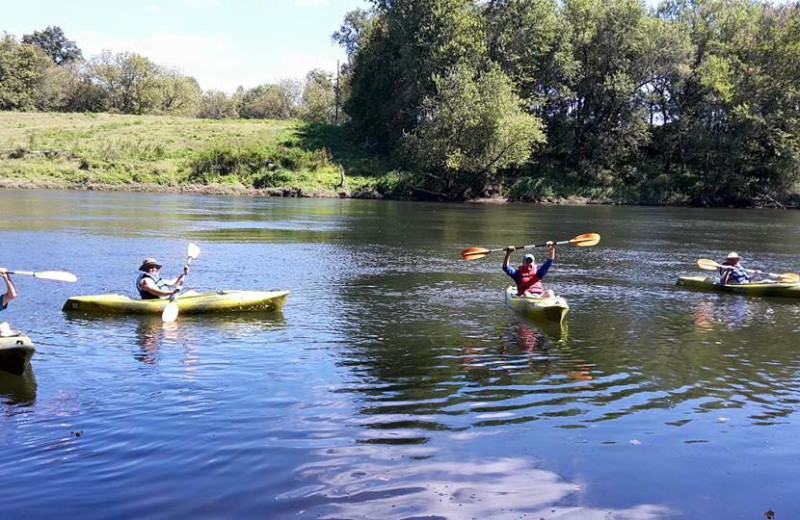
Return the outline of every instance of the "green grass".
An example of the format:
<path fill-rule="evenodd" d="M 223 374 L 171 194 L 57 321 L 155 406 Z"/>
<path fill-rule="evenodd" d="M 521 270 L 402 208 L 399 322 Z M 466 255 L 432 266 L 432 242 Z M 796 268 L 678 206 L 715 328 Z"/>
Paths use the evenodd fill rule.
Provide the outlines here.
<path fill-rule="evenodd" d="M 362 153 L 345 139 L 341 128 L 306 124 L 296 121 L 250 120 L 206 120 L 172 117 L 99 114 L 29 113 L 0 112 L 0 179 L 17 181 L 22 184 L 74 187 L 90 185 L 174 187 L 181 186 L 229 186 L 245 188 L 278 188 L 299 189 L 306 193 L 340 190 L 340 165 L 347 172 L 346 189 L 350 192 L 369 191 L 386 173 L 377 162 Z M 32 152 L 57 151 L 58 155 L 49 157 Z"/>

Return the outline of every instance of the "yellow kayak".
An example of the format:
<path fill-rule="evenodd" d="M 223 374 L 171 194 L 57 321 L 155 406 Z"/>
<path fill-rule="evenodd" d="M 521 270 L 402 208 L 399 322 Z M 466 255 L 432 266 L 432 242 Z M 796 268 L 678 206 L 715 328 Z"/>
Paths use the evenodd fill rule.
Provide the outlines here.
<path fill-rule="evenodd" d="M 27 365 L 35 350 L 30 338 L 20 333 L 16 333 L 12 335 L 0 337 L 0 370 L 16 375 L 22 375 L 25 371 Z"/>
<path fill-rule="evenodd" d="M 512 286 L 507 288 L 505 292 L 505 302 L 508 307 L 521 316 L 534 320 L 542 320 L 551 321 L 557 323 L 562 323 L 569 309 L 569 307 L 565 299 L 559 296 L 551 297 L 543 297 L 517 296 L 517 292 L 516 288 Z"/>
<path fill-rule="evenodd" d="M 692 289 L 708 291 L 718 291 L 757 296 L 772 296 L 800 298 L 800 282 L 789 283 L 773 282 L 755 282 L 747 284 L 719 284 L 716 277 L 696 276 L 681 276 L 678 280 L 677 284 Z"/>
<path fill-rule="evenodd" d="M 286 301 L 290 291 L 259 291 L 226 290 L 216 292 L 200 293 L 176 297 L 181 314 L 193 314 L 239 312 L 270 312 L 280 310 Z M 124 314 L 161 314 L 170 299 L 154 299 L 146 300 L 134 299 L 118 294 L 105 294 L 103 295 L 77 296 L 69 298 L 64 305 L 62 310 L 89 313 Z"/>

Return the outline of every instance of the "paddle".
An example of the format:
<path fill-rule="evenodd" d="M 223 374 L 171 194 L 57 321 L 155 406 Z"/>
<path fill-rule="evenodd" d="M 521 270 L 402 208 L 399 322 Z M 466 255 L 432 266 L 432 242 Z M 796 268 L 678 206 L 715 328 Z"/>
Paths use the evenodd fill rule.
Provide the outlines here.
<path fill-rule="evenodd" d="M 595 233 L 590 233 L 577 236 L 569 240 L 555 242 L 555 245 L 564 245 L 568 244 L 580 247 L 590 247 L 598 244 L 600 240 L 600 235 Z M 493 252 L 506 251 L 508 248 L 489 249 L 478 247 L 472 247 L 463 250 L 461 253 L 462 258 L 466 260 L 475 260 L 484 258 Z M 546 244 L 535 244 L 515 247 L 516 250 L 526 250 L 541 247 L 546 247 Z"/>
<path fill-rule="evenodd" d="M 169 303 L 165 307 L 162 313 L 162 321 L 165 323 L 169 323 L 173 322 L 177 319 L 179 311 L 179 307 L 175 298 L 177 294 L 171 294 Z M 200 248 L 193 243 L 189 243 L 187 249 L 187 271 L 184 275 L 184 283 L 185 281 L 185 275 L 188 274 L 188 268 L 191 264 L 192 260 L 198 257 L 200 253 Z"/>
<path fill-rule="evenodd" d="M 796 273 L 764 273 L 763 271 L 755 270 L 746 270 L 747 272 L 754 273 L 765 274 L 770 277 L 777 278 L 784 283 L 794 283 L 800 281 L 800 276 Z M 714 271 L 721 269 L 731 269 L 734 267 L 731 266 L 720 264 L 713 260 L 709 259 L 704 259 L 700 258 L 697 262 L 698 267 L 703 270 Z"/>
<path fill-rule="evenodd" d="M 77 278 L 74 274 L 63 271 L 40 271 L 36 272 L 30 271 L 18 271 L 8 270 L 7 273 L 12 274 L 30 276 L 42 279 L 67 282 L 76 282 Z"/>

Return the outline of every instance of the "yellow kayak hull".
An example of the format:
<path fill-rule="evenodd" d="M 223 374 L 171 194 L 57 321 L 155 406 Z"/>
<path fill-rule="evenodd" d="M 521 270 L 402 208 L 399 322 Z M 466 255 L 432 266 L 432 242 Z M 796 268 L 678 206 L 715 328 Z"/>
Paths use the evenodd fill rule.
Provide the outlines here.
<path fill-rule="evenodd" d="M 217 292 L 201 293 L 177 297 L 175 300 L 178 304 L 181 314 L 195 314 L 241 312 L 273 312 L 283 308 L 290 291 L 258 291 L 226 290 Z M 68 299 L 63 307 L 62 311 L 73 312 L 115 314 L 161 314 L 169 299 L 142 300 L 132 299 L 126 296 L 117 294 L 104 294 L 102 295 L 76 296 Z"/>
<path fill-rule="evenodd" d="M 792 283 L 781 283 L 757 282 L 746 284 L 729 284 L 723 285 L 716 283 L 717 277 L 695 276 L 683 276 L 678 278 L 677 285 L 697 290 L 729 292 L 732 293 L 756 296 L 774 296 L 781 297 L 800 298 L 800 282 Z"/>
<path fill-rule="evenodd" d="M 506 305 L 519 315 L 535 321 L 540 320 L 558 323 L 563 322 L 569 310 L 569 307 L 565 299 L 559 296 L 550 297 L 543 297 L 517 296 L 517 292 L 515 287 L 510 287 L 504 292 Z"/>

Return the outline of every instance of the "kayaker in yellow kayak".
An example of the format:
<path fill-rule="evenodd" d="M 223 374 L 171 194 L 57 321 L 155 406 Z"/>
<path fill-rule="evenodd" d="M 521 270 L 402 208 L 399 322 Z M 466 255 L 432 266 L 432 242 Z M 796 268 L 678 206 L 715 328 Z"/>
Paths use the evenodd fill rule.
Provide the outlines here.
<path fill-rule="evenodd" d="M 552 290 L 545 291 L 541 281 L 546 275 L 554 260 L 555 250 L 555 245 L 552 241 L 548 241 L 546 245 L 548 249 L 548 259 L 537 269 L 535 262 L 534 254 L 526 253 L 523 257 L 523 263 L 516 269 L 510 266 L 509 262 L 511 255 L 515 250 L 515 246 L 507 246 L 506 251 L 502 266 L 503 270 L 516 282 L 518 296 L 524 295 L 547 297 L 553 297 L 554 294 Z"/>
<path fill-rule="evenodd" d="M 2 304 L 0 307 L 0 311 L 5 310 L 7 307 L 9 302 L 18 296 L 16 288 L 6 268 L 0 268 L 0 275 L 5 283 L 6 287 L 6 292 L 2 297 Z M 13 334 L 7 321 L 2 323 L 0 323 L 0 336 L 7 336 Z"/>
<path fill-rule="evenodd" d="M 182 274 L 176 278 L 172 279 L 162 279 L 159 274 L 162 264 L 153 258 L 146 258 L 142 263 L 138 270 L 140 272 L 136 281 L 136 288 L 139 294 L 142 299 L 156 299 L 168 297 L 181 291 L 181 287 L 183 280 L 188 272 L 188 265 L 184 265 L 184 270 Z"/>
<path fill-rule="evenodd" d="M 736 252 L 730 252 L 727 256 L 723 264 L 719 267 L 719 283 L 723 285 L 728 284 L 747 284 L 751 282 L 751 278 L 747 271 L 739 263 L 741 259 Z"/>

